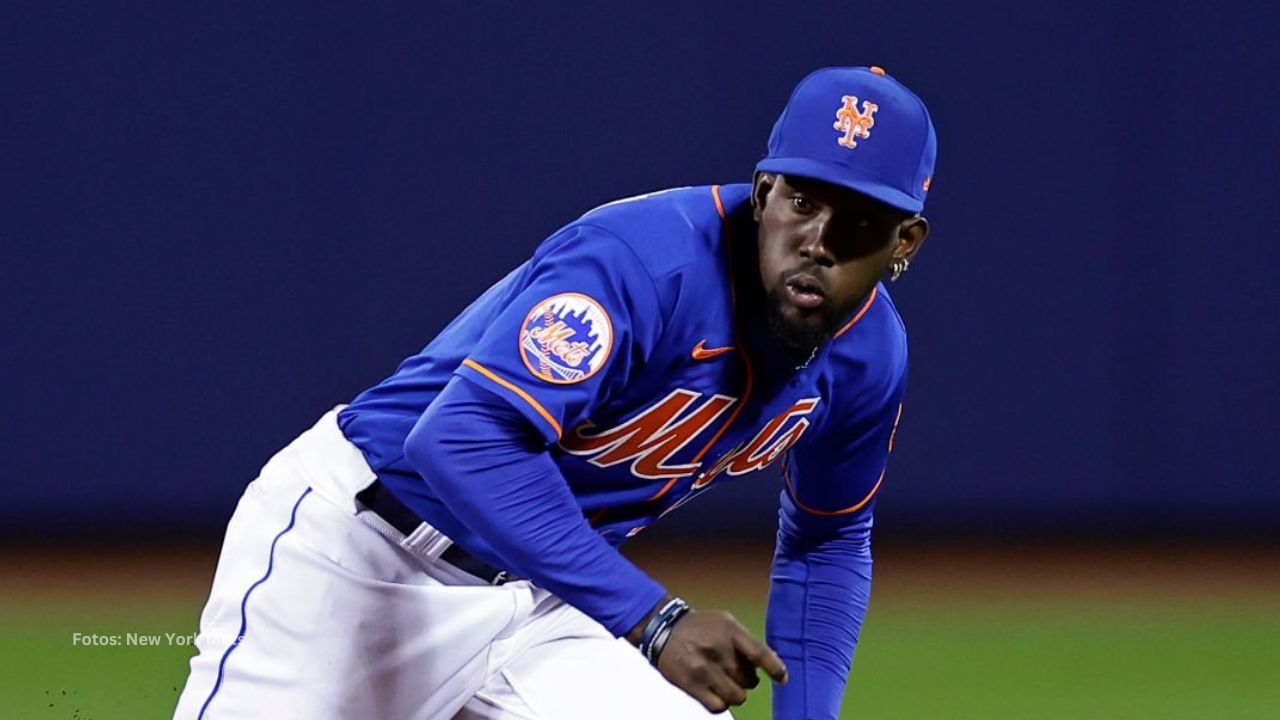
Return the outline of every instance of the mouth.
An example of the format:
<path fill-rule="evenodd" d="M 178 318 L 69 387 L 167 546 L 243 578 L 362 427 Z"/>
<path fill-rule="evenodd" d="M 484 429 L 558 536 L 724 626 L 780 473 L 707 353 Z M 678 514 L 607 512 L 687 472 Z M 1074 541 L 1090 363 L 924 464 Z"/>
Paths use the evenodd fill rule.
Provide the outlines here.
<path fill-rule="evenodd" d="M 825 293 L 821 282 L 815 277 L 806 273 L 799 273 L 792 276 L 785 281 L 785 290 L 787 298 L 792 304 L 804 309 L 813 309 L 819 307 L 825 300 Z"/>

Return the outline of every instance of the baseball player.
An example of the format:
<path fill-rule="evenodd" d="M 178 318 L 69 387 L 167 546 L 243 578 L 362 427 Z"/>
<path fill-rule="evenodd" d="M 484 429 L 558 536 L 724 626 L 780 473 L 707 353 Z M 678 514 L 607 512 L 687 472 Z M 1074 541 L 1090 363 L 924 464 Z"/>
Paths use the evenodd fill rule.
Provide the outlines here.
<path fill-rule="evenodd" d="M 900 416 L 907 364 L 905 330 L 881 279 L 904 271 L 928 234 L 922 209 L 934 166 L 936 139 L 928 113 L 915 94 L 877 67 L 819 69 L 799 83 L 776 123 L 752 183 L 674 189 L 605 204 L 561 228 L 385 380 L 328 414 L 269 461 L 245 492 L 230 522 L 177 718 L 704 718 L 742 703 L 762 671 L 775 682 L 774 718 L 836 718 L 870 590 L 872 512 Z M 724 612 L 694 608 L 622 557 L 617 547 L 698 494 L 778 462 L 785 478 L 769 598 L 766 645 Z"/>

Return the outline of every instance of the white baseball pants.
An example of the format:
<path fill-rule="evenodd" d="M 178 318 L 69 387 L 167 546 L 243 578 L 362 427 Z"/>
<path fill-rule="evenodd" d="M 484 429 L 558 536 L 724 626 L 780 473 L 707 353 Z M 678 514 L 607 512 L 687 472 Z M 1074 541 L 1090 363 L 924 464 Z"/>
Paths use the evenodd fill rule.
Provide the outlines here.
<path fill-rule="evenodd" d="M 491 587 L 438 559 L 450 541 L 427 524 L 406 538 L 353 499 L 375 477 L 361 454 L 338 430 L 335 409 L 269 461 L 243 495 L 230 522 L 196 643 L 198 648 L 174 720 L 265 718 L 392 720 L 564 720 L 633 719 L 705 720 L 713 715 L 651 668 L 635 649 L 562 600 L 524 580 Z"/>

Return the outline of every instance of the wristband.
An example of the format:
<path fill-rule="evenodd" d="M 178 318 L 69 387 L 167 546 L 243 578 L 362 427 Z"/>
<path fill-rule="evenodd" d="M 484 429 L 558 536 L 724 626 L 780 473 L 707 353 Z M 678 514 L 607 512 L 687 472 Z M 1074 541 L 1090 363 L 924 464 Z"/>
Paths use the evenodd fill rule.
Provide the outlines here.
<path fill-rule="evenodd" d="M 645 627 L 639 647 L 640 651 L 650 663 L 655 666 L 676 622 L 691 610 L 691 606 L 684 600 L 678 597 L 673 597 L 660 609 Z"/>

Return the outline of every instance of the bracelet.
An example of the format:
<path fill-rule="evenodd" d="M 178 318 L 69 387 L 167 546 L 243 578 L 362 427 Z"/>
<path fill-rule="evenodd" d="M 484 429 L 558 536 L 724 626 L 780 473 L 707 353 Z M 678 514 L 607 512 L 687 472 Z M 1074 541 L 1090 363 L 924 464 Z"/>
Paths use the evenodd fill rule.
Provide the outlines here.
<path fill-rule="evenodd" d="M 651 664 L 656 666 L 658 658 L 666 643 L 676 622 L 691 610 L 691 606 L 684 600 L 678 597 L 673 597 L 658 611 L 645 627 L 639 647 L 640 651 Z"/>
<path fill-rule="evenodd" d="M 639 647 L 642 653 L 646 652 L 647 645 L 651 642 L 662 619 L 664 614 L 671 608 L 679 603 L 684 602 L 681 598 L 673 597 L 664 604 L 653 616 L 646 625 L 643 631 Z"/>

